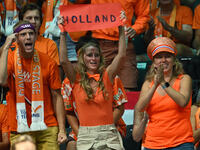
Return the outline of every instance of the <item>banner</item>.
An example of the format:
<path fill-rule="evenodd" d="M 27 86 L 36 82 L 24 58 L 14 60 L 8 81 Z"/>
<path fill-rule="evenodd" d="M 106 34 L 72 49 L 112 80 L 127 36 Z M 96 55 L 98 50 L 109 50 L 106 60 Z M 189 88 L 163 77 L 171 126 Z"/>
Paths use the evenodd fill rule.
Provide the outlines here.
<path fill-rule="evenodd" d="M 120 20 L 120 12 L 122 9 L 120 3 L 107 3 L 103 4 L 83 4 L 77 5 L 79 4 L 67 6 L 60 6 L 60 10 L 61 16 L 64 16 L 65 22 L 65 23 L 64 27 L 65 31 L 70 32 L 83 31 L 100 29 L 109 28 L 118 26 L 122 24 Z"/>

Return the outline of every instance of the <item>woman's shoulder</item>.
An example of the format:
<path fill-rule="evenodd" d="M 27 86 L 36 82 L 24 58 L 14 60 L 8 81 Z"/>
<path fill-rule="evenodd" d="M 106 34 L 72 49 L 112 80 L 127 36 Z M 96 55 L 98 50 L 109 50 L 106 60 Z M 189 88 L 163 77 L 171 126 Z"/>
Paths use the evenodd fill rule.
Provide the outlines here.
<path fill-rule="evenodd" d="M 177 78 L 181 80 L 192 80 L 189 74 L 180 74 Z"/>

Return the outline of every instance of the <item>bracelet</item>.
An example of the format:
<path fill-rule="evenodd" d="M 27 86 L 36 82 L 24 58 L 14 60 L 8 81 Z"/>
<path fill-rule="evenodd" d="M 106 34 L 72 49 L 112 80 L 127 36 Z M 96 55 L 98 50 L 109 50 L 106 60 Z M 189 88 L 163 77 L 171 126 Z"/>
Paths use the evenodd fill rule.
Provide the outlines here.
<path fill-rule="evenodd" d="M 166 82 L 162 85 L 161 83 L 162 88 L 165 89 L 169 87 L 170 86 L 169 82 Z"/>

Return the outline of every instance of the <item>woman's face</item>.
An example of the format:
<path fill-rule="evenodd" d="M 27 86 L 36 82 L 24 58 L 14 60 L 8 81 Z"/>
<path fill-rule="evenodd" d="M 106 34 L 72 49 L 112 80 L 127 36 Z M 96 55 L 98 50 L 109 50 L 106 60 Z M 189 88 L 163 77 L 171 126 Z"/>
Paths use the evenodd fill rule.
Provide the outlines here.
<path fill-rule="evenodd" d="M 166 52 L 161 52 L 157 54 L 153 57 L 154 67 L 157 68 L 161 66 L 163 66 L 164 72 L 165 73 L 172 71 L 174 63 L 174 55 L 170 53 Z"/>
<path fill-rule="evenodd" d="M 85 52 L 83 56 L 83 59 L 85 64 L 87 68 L 88 73 L 89 72 L 93 72 L 94 74 L 97 70 L 99 66 L 100 62 L 100 53 L 98 48 L 93 46 L 88 46 L 85 50 Z"/>

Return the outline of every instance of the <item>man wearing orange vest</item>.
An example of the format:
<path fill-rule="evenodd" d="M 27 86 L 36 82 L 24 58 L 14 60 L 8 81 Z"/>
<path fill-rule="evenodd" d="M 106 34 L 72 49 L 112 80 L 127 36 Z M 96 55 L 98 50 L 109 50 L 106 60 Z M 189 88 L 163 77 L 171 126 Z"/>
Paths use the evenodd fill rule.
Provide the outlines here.
<path fill-rule="evenodd" d="M 61 84 L 58 66 L 55 61 L 47 55 L 39 51 L 35 47 L 36 35 L 37 33 L 34 26 L 30 23 L 26 21 L 21 21 L 14 26 L 14 33 L 8 36 L 6 41 L 1 50 L 2 50 L 0 57 L 0 68 L 2 69 L 0 73 L 0 85 L 3 86 L 8 85 L 9 89 L 6 97 L 8 109 L 8 119 L 9 131 L 11 132 L 10 139 L 12 145 L 16 138 L 22 134 L 28 134 L 32 136 L 37 142 L 37 149 L 42 150 L 46 149 L 59 150 L 58 144 L 63 142 L 67 139 L 65 131 L 65 117 L 64 106 L 60 91 Z M 13 41 L 16 41 L 17 48 L 14 50 L 10 47 Z"/>

